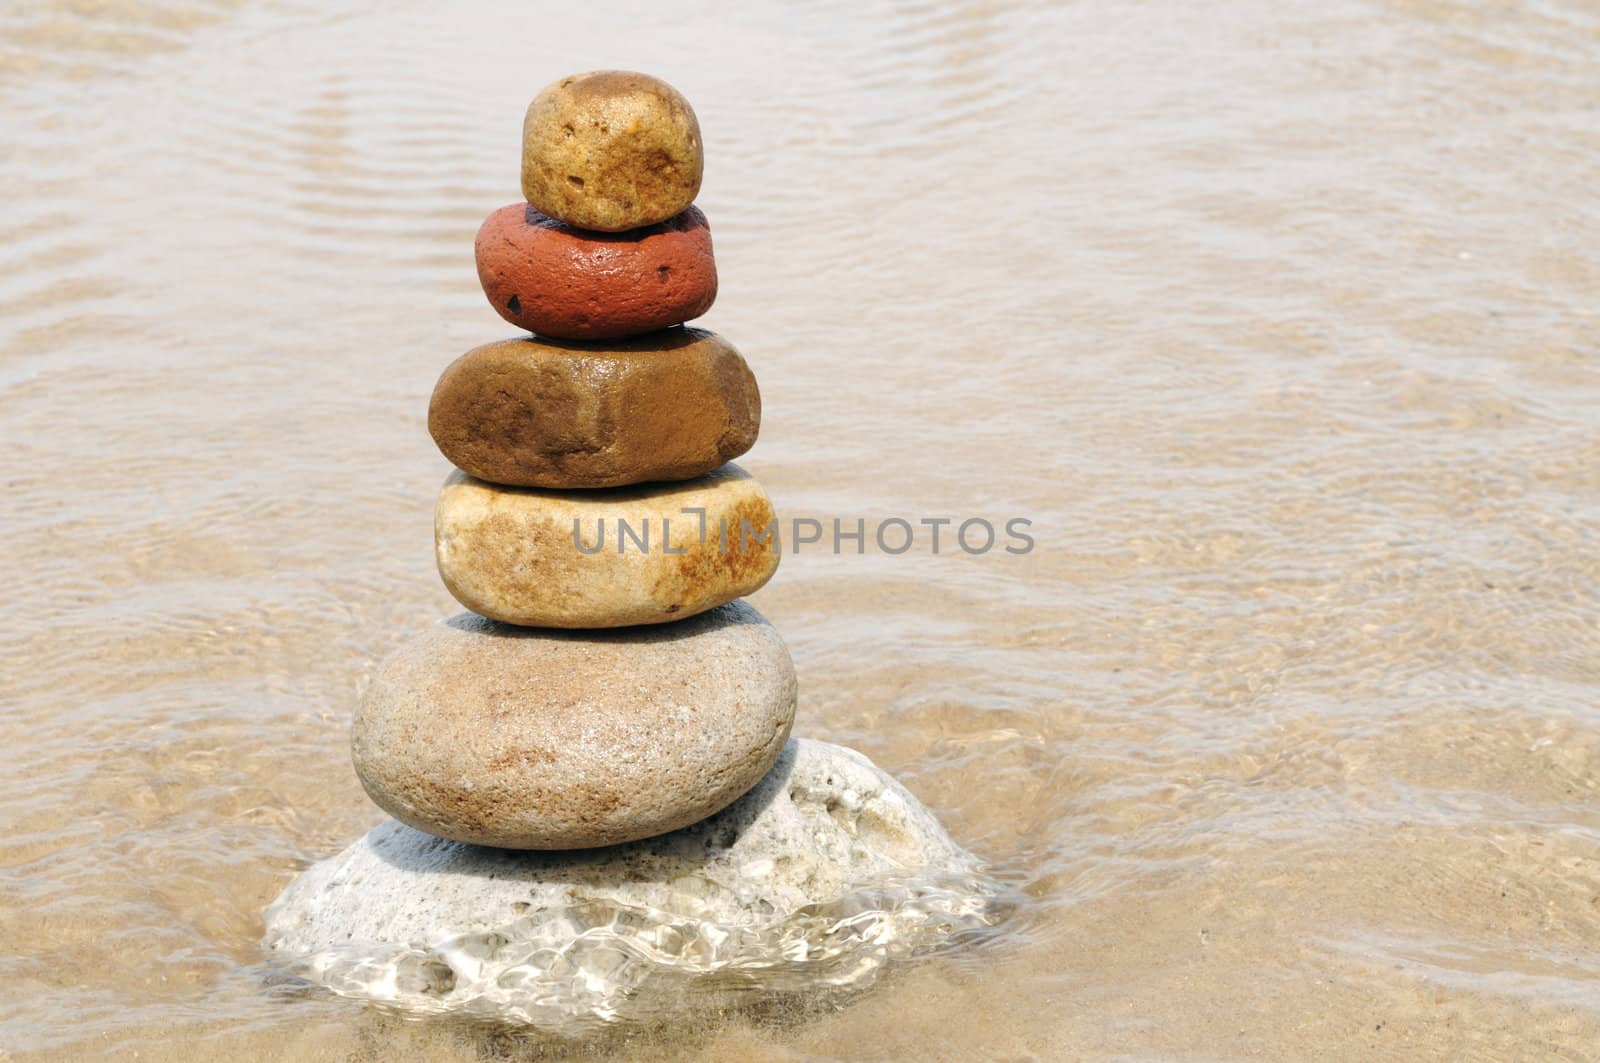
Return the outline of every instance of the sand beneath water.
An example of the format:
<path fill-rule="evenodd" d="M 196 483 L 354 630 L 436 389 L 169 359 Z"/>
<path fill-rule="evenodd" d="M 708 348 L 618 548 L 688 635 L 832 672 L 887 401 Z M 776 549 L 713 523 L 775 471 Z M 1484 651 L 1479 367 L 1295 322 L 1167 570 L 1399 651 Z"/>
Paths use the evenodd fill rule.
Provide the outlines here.
<path fill-rule="evenodd" d="M 424 427 L 437 373 L 469 347 L 512 334 L 477 290 L 471 240 L 484 215 L 516 197 L 521 114 L 531 92 L 560 73 L 609 64 L 658 72 L 695 101 L 709 149 L 703 206 L 715 232 L 722 294 L 703 324 L 729 336 L 759 375 L 766 416 L 747 465 L 789 519 L 1031 519 L 1034 551 L 969 556 L 926 535 L 908 553 L 802 551 L 753 600 L 789 641 L 802 685 L 796 732 L 857 747 L 900 780 L 1024 901 L 989 942 L 898 968 L 849 1005 L 771 1000 L 632 1034 L 594 1053 L 649 1059 L 1580 1059 L 1600 1043 L 1600 434 L 1600 213 L 1600 22 L 1588 0 L 1516 8 L 1445 0 L 1313 4 L 704 4 L 626 12 L 605 0 L 552 11 L 238 0 L 18 1 L 0 15 L 6 205 L 0 215 L 0 420 L 6 445 L 0 713 L 0 1053 L 19 1059 L 471 1060 L 573 1056 L 574 1046 L 450 1020 L 415 1023 L 275 982 L 260 950 L 263 909 L 296 874 L 378 823 L 348 765 L 348 715 L 375 660 L 455 608 L 431 572 L 430 508 L 446 470 Z"/>

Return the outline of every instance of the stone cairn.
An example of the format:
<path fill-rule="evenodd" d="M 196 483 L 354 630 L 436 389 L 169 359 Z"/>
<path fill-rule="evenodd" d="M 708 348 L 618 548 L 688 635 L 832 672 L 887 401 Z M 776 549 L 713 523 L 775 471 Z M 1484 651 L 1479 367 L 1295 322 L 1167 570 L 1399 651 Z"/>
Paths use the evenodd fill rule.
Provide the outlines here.
<path fill-rule="evenodd" d="M 394 818 L 438 837 L 501 848 L 555 850 L 610 845 L 663 834 L 715 814 L 755 785 L 771 769 L 789 735 L 797 697 L 793 667 L 780 636 L 741 598 L 768 582 L 780 560 L 773 506 L 758 481 L 729 461 L 753 446 L 761 419 L 757 382 L 741 354 L 720 335 L 682 325 L 712 306 L 718 281 L 707 219 L 692 203 L 702 183 L 703 153 L 699 125 L 687 99 L 666 83 L 640 73 L 601 71 L 565 78 L 541 91 L 526 113 L 520 202 L 494 211 L 478 232 L 474 253 L 483 289 L 500 316 L 535 335 L 476 347 L 444 370 L 431 399 L 428 429 L 455 466 L 436 503 L 437 569 L 450 592 L 479 618 L 443 625 L 387 663 L 365 697 L 352 734 L 355 768 L 370 797 Z M 618 640 L 571 635 L 562 629 L 608 629 L 669 624 Z"/>
<path fill-rule="evenodd" d="M 475 241 L 479 279 L 497 312 L 533 335 L 476 347 L 445 370 L 430 401 L 429 432 L 455 466 L 436 503 L 436 557 L 445 585 L 471 612 L 437 624 L 379 667 L 355 715 L 353 764 L 369 796 L 394 818 L 298 876 L 266 912 L 264 947 L 302 979 L 342 994 L 422 1012 L 453 1010 L 576 1036 L 606 1024 L 674 1018 L 698 1000 L 720 1009 L 725 992 L 855 992 L 894 958 L 993 923 L 998 890 L 914 796 L 855 750 L 789 735 L 797 701 L 794 668 L 777 632 L 741 598 L 765 584 L 780 561 L 773 508 L 759 483 L 731 462 L 755 442 L 761 413 L 756 381 L 741 355 L 719 335 L 682 325 L 710 308 L 718 287 L 707 219 L 692 203 L 702 180 L 702 147 L 696 117 L 681 94 L 653 77 L 610 70 L 568 77 L 542 91 L 527 110 L 520 202 L 491 213 Z"/>

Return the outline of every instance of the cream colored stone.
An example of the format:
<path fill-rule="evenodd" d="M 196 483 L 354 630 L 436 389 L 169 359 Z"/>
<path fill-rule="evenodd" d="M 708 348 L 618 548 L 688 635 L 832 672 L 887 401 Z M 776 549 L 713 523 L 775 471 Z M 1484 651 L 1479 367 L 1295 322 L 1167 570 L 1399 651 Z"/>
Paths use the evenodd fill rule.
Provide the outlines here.
<path fill-rule="evenodd" d="M 677 625 L 600 632 L 565 632 L 504 626 L 467 614 L 429 629 L 383 663 L 363 697 L 351 734 L 355 770 L 373 800 L 398 820 L 439 837 L 488 846 L 538 850 L 585 848 L 647 838 L 697 822 L 725 807 L 757 783 L 777 759 L 791 728 L 796 700 L 796 674 L 781 638 L 756 610 L 743 602 L 723 606 Z"/>
<path fill-rule="evenodd" d="M 545 215 L 581 228 L 611 233 L 664 222 L 690 206 L 699 191 L 703 171 L 703 149 L 696 115 L 682 94 L 657 78 L 633 72 L 604 70 L 569 76 L 545 88 L 529 105 L 524 124 L 522 187 L 526 200 Z"/>
<path fill-rule="evenodd" d="M 732 463 L 695 480 L 594 491 L 559 491 L 492 485 L 455 471 L 444 484 L 435 507 L 435 539 L 438 568 L 447 589 L 469 610 L 510 624 L 563 628 L 601 628 L 679 620 L 755 592 L 774 574 L 779 562 L 778 526 L 769 497 L 754 478 Z"/>

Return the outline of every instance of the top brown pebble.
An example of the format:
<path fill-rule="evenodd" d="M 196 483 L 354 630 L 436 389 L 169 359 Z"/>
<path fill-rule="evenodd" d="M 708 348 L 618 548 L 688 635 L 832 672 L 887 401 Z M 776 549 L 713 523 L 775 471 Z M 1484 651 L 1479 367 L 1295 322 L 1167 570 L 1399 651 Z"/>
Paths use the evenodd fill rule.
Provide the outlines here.
<path fill-rule="evenodd" d="M 542 90 L 528 108 L 524 124 L 522 188 L 526 200 L 544 214 L 582 229 L 617 232 L 664 222 L 688 208 L 698 192 L 703 174 L 703 150 L 697 118 L 684 95 L 656 77 L 627 71 L 597 71 L 565 77 Z"/>

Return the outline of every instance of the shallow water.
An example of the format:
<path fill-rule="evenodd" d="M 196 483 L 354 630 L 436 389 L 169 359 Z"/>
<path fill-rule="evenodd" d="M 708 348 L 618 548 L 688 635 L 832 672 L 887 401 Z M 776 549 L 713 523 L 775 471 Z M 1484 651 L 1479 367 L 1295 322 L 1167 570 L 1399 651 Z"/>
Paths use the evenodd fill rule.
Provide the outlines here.
<path fill-rule="evenodd" d="M 642 1058 L 1592 1058 L 1600 1048 L 1600 229 L 1600 12 L 1584 1 L 1271 4 L 703 4 L 625 12 L 604 1 L 532 16 L 509 2 L 463 14 L 400 2 L 377 13 L 284 1 L 21 0 L 0 13 L 5 209 L 0 215 L 0 418 L 7 449 L 0 736 L 0 1058 L 478 1059 L 583 1051 L 503 1029 L 396 1017 L 274 983 L 259 951 L 262 909 L 295 873 L 380 820 L 348 768 L 347 716 L 376 658 L 455 607 L 431 571 L 431 500 L 447 469 L 423 427 L 437 371 L 471 345 L 512 334 L 477 290 L 470 240 L 483 215 L 516 198 L 519 119 L 530 93 L 560 74 L 603 65 L 649 69 L 685 90 L 703 122 L 722 295 L 705 323 L 739 344 L 760 377 L 767 416 L 748 460 L 788 518 L 1031 518 L 1033 552 L 799 553 L 754 600 L 788 637 L 802 684 L 798 732 L 856 746 L 902 779 L 1025 900 L 992 941 L 909 965 L 846 1007 L 789 1000 L 630 1034 L 599 1049 Z"/>

